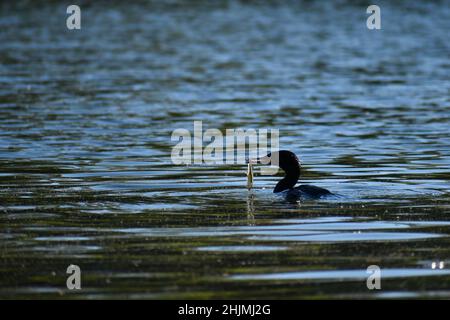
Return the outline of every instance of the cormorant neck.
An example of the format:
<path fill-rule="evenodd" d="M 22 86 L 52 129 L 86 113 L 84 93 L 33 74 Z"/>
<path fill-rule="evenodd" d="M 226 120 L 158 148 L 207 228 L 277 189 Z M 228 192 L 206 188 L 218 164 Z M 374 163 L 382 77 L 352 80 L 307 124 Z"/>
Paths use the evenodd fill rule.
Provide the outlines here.
<path fill-rule="evenodd" d="M 300 175 L 300 168 L 299 166 L 297 167 L 290 167 L 289 170 L 285 170 L 286 174 L 286 176 L 281 180 L 277 183 L 273 192 L 276 193 L 281 192 L 285 190 L 291 189 L 295 186 L 299 179 Z"/>

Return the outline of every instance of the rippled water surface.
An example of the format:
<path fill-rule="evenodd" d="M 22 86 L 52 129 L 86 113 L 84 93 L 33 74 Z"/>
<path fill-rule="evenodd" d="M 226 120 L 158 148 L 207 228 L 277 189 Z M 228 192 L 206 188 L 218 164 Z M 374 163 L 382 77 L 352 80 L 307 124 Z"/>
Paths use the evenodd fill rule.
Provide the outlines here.
<path fill-rule="evenodd" d="M 366 27 L 366 3 L 326 2 L 275 3 L 219 1 L 124 3 L 81 3 L 83 29 L 71 32 L 65 27 L 66 7 L 58 2 L 16 2 L 0 4 L 0 298 L 357 298 L 450 298 L 450 120 L 449 1 L 381 3 L 382 31 L 369 31 Z M 244 165 L 174 165 L 171 161 L 171 132 L 178 127 L 193 130 L 193 120 L 201 120 L 206 128 L 279 128 L 281 148 L 295 151 L 303 162 L 302 181 L 330 189 L 341 197 L 290 203 L 271 192 L 280 176 L 256 176 L 254 192 L 247 192 Z M 66 267 L 74 263 L 82 269 L 82 290 L 70 293 L 66 288 Z M 382 290 L 369 291 L 366 286 L 367 266 L 378 265 L 382 271 Z"/>

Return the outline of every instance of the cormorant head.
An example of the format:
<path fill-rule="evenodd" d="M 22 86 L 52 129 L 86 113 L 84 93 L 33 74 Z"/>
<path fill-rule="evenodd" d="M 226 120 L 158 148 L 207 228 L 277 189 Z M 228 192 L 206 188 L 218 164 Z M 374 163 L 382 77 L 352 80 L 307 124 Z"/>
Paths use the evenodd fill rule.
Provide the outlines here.
<path fill-rule="evenodd" d="M 281 192 L 285 190 L 292 189 L 298 181 L 300 174 L 300 163 L 297 157 L 293 152 L 286 150 L 279 151 L 270 153 L 264 157 L 257 159 L 257 163 L 260 163 L 274 165 L 280 167 L 286 174 L 284 178 L 278 182 L 273 192 L 276 193 Z"/>

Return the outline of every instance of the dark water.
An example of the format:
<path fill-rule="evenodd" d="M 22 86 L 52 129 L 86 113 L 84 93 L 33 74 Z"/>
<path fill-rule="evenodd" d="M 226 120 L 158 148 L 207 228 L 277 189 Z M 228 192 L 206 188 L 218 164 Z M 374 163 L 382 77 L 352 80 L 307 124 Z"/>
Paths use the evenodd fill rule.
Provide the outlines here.
<path fill-rule="evenodd" d="M 66 30 L 66 4 L 29 1 L 1 4 L 0 27 L 0 298 L 413 298 L 421 297 L 450 298 L 450 122 L 449 1 L 378 3 L 382 11 L 382 31 L 369 31 L 365 26 L 367 2 L 274 3 L 220 1 L 152 3 L 98 2 L 94 4 L 81 3 L 82 30 Z M 304 164 L 302 181 L 327 188 L 342 195 L 339 199 L 287 203 L 271 191 L 279 177 L 257 175 L 253 194 L 247 192 L 244 166 L 176 166 L 171 163 L 171 132 L 177 128 L 192 129 L 194 119 L 203 121 L 204 128 L 279 128 L 281 148 L 296 151 Z M 66 289 L 67 265 L 78 264 L 82 271 L 82 291 L 70 292 Z M 382 290 L 369 291 L 366 286 L 366 267 L 375 264 L 382 269 Z"/>

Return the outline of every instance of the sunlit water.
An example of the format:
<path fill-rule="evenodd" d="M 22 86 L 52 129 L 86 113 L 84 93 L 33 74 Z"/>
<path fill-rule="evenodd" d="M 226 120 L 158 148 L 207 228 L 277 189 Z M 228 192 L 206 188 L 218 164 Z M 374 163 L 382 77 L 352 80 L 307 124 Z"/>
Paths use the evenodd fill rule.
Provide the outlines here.
<path fill-rule="evenodd" d="M 1 5 L 0 28 L 0 298 L 408 298 L 427 297 L 450 298 L 450 196 L 449 1 L 392 5 L 382 0 L 382 31 L 368 31 L 365 24 L 367 3 L 328 2 L 275 5 L 225 1 L 182 3 L 173 1 L 168 4 L 82 4 L 82 30 L 67 31 L 65 5 L 21 2 Z M 338 198 L 291 203 L 271 192 L 279 176 L 256 176 L 254 191 L 246 192 L 245 166 L 206 165 L 176 166 L 170 160 L 172 130 L 179 128 L 193 129 L 193 120 L 202 120 L 205 128 L 279 128 L 281 148 L 295 151 L 304 165 L 302 181 L 324 187 L 342 195 Z M 67 265 L 76 264 L 82 269 L 82 291 L 66 290 Z M 382 289 L 371 291 L 366 288 L 367 266 L 378 265 L 382 271 Z"/>

